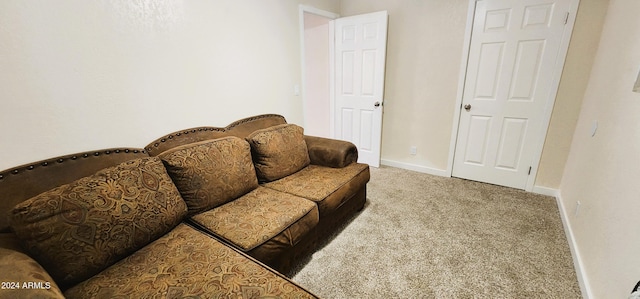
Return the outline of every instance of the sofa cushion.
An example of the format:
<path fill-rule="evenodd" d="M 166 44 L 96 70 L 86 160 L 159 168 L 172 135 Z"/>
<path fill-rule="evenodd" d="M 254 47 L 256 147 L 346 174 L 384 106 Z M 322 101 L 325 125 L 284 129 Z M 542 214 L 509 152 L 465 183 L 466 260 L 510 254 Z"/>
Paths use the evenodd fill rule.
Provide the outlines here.
<path fill-rule="evenodd" d="M 365 164 L 354 163 L 342 168 L 333 168 L 315 165 L 311 165 L 296 173 L 276 181 L 264 184 L 263 186 L 269 188 L 305 198 L 313 201 L 317 203 L 321 218 L 325 215 L 339 208 L 349 197 L 354 195 L 356 191 L 366 185 L 370 178 L 369 166 Z"/>
<path fill-rule="evenodd" d="M 65 291 L 66 298 L 316 298 L 316 297 L 287 279 L 207 235 L 200 232 L 185 224 L 181 224 L 169 233 L 89 279 Z"/>
<path fill-rule="evenodd" d="M 27 296 L 30 298 L 59 298 L 64 299 L 63 294 L 50 276 L 37 262 L 27 255 L 18 251 L 6 248 L 0 248 L 0 273 L 2 273 L 2 287 L 0 290 L 0 298 L 23 298 Z"/>
<path fill-rule="evenodd" d="M 296 172 L 308 165 L 310 160 L 306 144 L 303 135 L 303 128 L 292 124 L 284 124 L 255 131 L 246 138 L 250 144 L 257 175 L 260 182 L 266 182 L 276 180 Z"/>
<path fill-rule="evenodd" d="M 214 208 L 234 199 L 258 187 L 258 182 L 253 164 L 249 145 L 246 141 L 236 137 L 225 137 L 223 138 L 195 143 L 174 148 L 158 155 L 163 161 L 170 175 L 187 204 L 190 216 Z"/>
<path fill-rule="evenodd" d="M 194 216 L 190 219 L 198 226 L 230 243 L 246 252 L 262 245 L 288 229 L 293 233 L 285 243 L 289 246 L 293 246 L 318 223 L 317 206 L 309 200 L 263 187 L 258 188 L 236 200 L 219 207 Z"/>
<path fill-rule="evenodd" d="M 88 278 L 163 235 L 181 222 L 187 211 L 186 206 L 159 159 L 150 157 L 131 160 L 100 171 L 92 175 L 43 193 L 19 204 L 11 212 L 10 225 L 27 250 L 51 275 L 63 288 Z"/>

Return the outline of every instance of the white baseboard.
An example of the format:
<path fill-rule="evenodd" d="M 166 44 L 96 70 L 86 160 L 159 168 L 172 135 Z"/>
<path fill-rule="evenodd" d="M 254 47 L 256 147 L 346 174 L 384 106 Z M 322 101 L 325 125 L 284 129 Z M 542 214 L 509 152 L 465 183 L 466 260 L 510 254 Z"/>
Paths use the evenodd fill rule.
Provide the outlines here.
<path fill-rule="evenodd" d="M 558 198 L 559 194 L 559 190 L 551 188 L 538 186 L 534 186 L 532 190 L 533 193 L 550 196 L 557 198 Z"/>
<path fill-rule="evenodd" d="M 438 169 L 419 165 L 408 163 L 382 159 L 381 162 L 382 165 L 394 167 L 414 171 L 434 175 L 439 176 L 450 177 L 450 174 L 445 170 Z"/>
<path fill-rule="evenodd" d="M 584 269 L 582 261 L 577 245 L 573 232 L 570 226 L 568 221 L 568 217 L 569 213 L 564 205 L 561 194 L 557 189 L 555 195 L 560 214 L 564 229 L 569 245 L 573 260 L 574 266 L 581 291 L 583 298 L 588 299 L 593 298 L 590 285 Z M 547 190 L 553 190 L 552 188 Z M 543 189 L 548 189 L 546 188 L 540 188 Z"/>

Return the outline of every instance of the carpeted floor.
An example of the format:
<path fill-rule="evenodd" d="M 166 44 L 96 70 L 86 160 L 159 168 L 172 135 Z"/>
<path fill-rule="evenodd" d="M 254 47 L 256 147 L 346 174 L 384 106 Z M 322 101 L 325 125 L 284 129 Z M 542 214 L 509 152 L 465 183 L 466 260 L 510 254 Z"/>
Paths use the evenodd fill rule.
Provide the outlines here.
<path fill-rule="evenodd" d="M 293 280 L 322 298 L 580 298 L 580 291 L 555 199 L 518 190 L 459 179 L 440 177 L 388 167 L 371 168 L 371 180 L 368 185 L 367 204 L 362 212 L 355 217 L 320 250 L 314 253 L 293 276 Z"/>

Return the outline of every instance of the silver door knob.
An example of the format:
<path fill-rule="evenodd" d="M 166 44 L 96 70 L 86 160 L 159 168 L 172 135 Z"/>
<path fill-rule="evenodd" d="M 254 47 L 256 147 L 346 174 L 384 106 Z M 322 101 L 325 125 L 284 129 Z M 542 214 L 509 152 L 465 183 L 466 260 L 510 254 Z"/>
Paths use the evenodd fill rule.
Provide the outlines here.
<path fill-rule="evenodd" d="M 470 104 L 466 104 L 465 106 L 464 104 L 464 108 L 466 111 L 470 111 L 471 107 L 471 105 Z"/>
<path fill-rule="evenodd" d="M 376 101 L 374 104 L 375 107 L 379 107 L 381 105 L 380 102 Z"/>

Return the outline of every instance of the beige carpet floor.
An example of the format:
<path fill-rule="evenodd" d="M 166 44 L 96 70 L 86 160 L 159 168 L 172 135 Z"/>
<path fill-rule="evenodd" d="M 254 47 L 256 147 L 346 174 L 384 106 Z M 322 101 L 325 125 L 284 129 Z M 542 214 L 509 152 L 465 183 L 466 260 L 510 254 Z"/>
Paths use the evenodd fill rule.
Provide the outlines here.
<path fill-rule="evenodd" d="M 581 298 L 580 292 L 569 249 L 555 199 L 518 190 L 459 179 L 434 176 L 390 167 L 372 168 L 366 207 L 294 272 L 292 279 L 322 298 Z"/>

